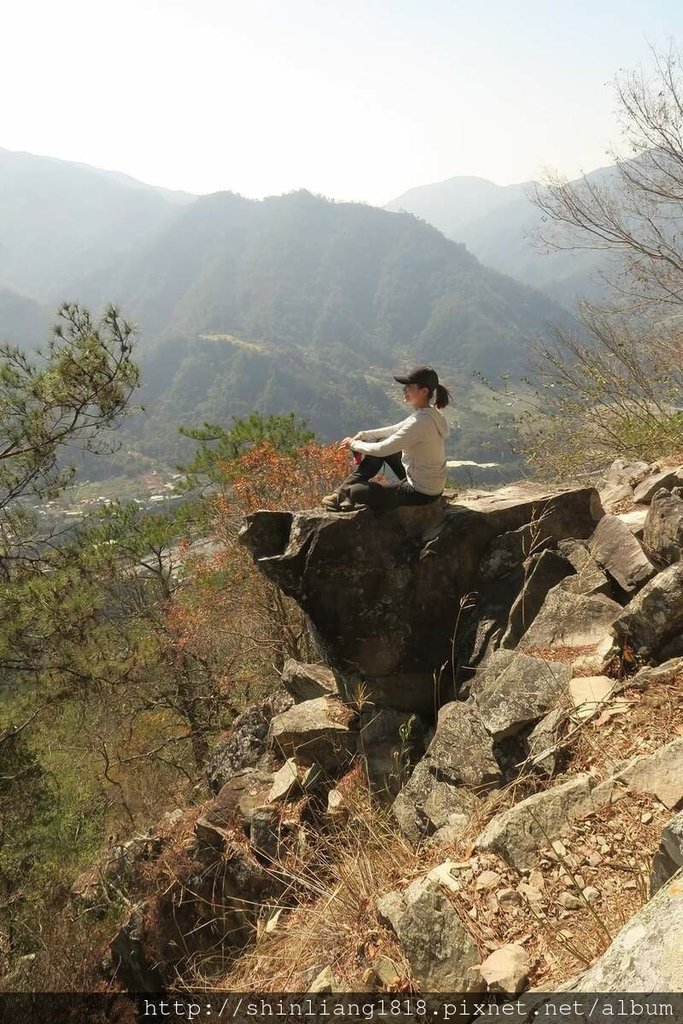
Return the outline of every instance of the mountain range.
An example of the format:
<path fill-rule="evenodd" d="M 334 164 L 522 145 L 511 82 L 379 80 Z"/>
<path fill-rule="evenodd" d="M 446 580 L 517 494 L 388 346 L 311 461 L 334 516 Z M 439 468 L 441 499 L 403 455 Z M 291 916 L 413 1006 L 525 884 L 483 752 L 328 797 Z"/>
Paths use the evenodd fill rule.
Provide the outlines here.
<path fill-rule="evenodd" d="M 549 322 L 570 323 L 570 314 L 547 295 L 481 263 L 473 253 L 418 216 L 354 203 L 334 202 L 304 191 L 254 201 L 228 191 L 197 197 L 144 185 L 123 175 L 67 162 L 4 150 L 0 154 L 0 337 L 26 343 L 43 321 L 45 334 L 56 306 L 65 299 L 83 302 L 96 311 L 112 300 L 139 326 L 138 358 L 143 370 L 142 402 L 147 412 L 128 421 L 123 431 L 125 446 L 171 463 L 188 454 L 192 443 L 177 435 L 177 425 L 224 422 L 252 411 L 300 413 L 323 440 L 399 418 L 404 405 L 391 371 L 418 362 L 433 362 L 455 397 L 451 413 L 462 428 L 454 432 L 453 453 L 464 459 L 502 451 L 495 423 L 501 414 L 475 376 L 524 371 L 529 338 L 547 334 Z M 499 200 L 497 186 L 477 185 L 480 221 L 511 204 Z M 458 214 L 453 203 L 452 230 L 459 231 Z"/>
<path fill-rule="evenodd" d="M 410 212 L 435 226 L 448 237 L 462 243 L 483 263 L 538 289 L 573 311 L 582 297 L 600 300 L 605 295 L 605 283 L 600 275 L 608 260 L 604 251 L 571 249 L 551 250 L 539 240 L 538 233 L 543 223 L 543 212 L 530 199 L 536 187 L 543 196 L 546 187 L 534 181 L 500 186 L 484 178 L 462 176 L 411 189 L 388 203 L 385 208 L 389 210 Z M 615 177 L 615 167 L 609 166 L 593 171 L 585 176 L 591 184 L 606 185 Z"/>

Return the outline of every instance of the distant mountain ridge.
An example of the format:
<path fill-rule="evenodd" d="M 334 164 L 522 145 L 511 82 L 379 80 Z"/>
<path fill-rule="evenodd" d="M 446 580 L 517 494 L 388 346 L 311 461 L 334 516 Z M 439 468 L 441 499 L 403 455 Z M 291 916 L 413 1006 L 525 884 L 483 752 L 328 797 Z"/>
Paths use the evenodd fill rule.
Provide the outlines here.
<path fill-rule="evenodd" d="M 580 297 L 599 298 L 603 293 L 604 285 L 599 275 L 608 258 L 605 253 L 578 249 L 547 252 L 534 241 L 537 230 L 541 225 L 542 212 L 530 201 L 529 194 L 536 183 L 532 181 L 500 186 L 486 179 L 462 176 L 409 190 L 384 206 L 389 210 L 410 212 L 434 225 L 448 237 L 466 245 L 483 263 L 541 290 L 570 309 L 574 309 Z M 590 182 L 604 183 L 616 173 L 613 165 L 596 169 L 586 176 Z"/>
<path fill-rule="evenodd" d="M 193 196 L 147 185 L 126 175 L 53 158 L 0 149 L 0 285 L 41 302 L 58 303 L 67 296 L 64 290 L 76 285 L 81 277 L 110 262 L 113 256 L 129 252 L 172 219 L 180 206 L 195 201 Z"/>
<path fill-rule="evenodd" d="M 264 413 L 299 412 L 324 440 L 397 419 L 404 407 L 390 371 L 422 360 L 434 363 L 456 398 L 449 414 L 462 420 L 456 448 L 459 458 L 480 457 L 500 415 L 473 376 L 477 371 L 489 376 L 524 369 L 529 339 L 547 334 L 549 322 L 571 322 L 566 312 L 546 296 L 484 265 L 464 247 L 410 213 L 396 213 L 358 203 L 334 202 L 304 191 L 252 201 L 229 191 L 171 200 L 159 189 L 87 167 L 5 152 L 0 160 L 0 239 L 0 284 L 53 309 L 64 299 L 82 301 L 96 313 L 112 300 L 140 329 L 139 355 L 144 386 L 139 398 L 148 412 L 125 423 L 126 445 L 171 462 L 189 453 L 192 443 L 178 436 L 177 426 L 226 421 L 255 409 Z"/>

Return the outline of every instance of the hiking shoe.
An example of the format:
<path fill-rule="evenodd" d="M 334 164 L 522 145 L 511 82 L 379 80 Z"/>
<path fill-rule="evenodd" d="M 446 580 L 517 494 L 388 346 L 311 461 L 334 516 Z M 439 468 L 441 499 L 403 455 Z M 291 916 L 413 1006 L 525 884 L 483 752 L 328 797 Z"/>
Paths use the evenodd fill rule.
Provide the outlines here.
<path fill-rule="evenodd" d="M 340 501 L 339 496 L 336 492 L 331 494 L 323 496 L 320 503 L 323 507 L 329 510 L 338 511 L 340 510 Z"/>

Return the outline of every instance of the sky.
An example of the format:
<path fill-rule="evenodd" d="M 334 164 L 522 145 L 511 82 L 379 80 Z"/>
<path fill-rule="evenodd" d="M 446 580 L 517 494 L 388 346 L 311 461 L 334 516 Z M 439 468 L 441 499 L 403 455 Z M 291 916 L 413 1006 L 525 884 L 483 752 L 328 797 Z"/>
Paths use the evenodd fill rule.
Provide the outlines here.
<path fill-rule="evenodd" d="M 0 147 L 63 158 L 124 172 L 152 184 L 199 193 L 230 190 L 255 198 L 302 188 L 333 198 L 384 204 L 407 189 L 458 175 L 480 175 L 502 185 L 541 177 L 549 169 L 571 177 L 611 162 L 610 146 L 621 147 L 613 82 L 619 71 L 651 66 L 651 47 L 683 46 L 683 4 L 678 0 L 545 0 L 130 0 L 5 0 L 2 31 Z"/>

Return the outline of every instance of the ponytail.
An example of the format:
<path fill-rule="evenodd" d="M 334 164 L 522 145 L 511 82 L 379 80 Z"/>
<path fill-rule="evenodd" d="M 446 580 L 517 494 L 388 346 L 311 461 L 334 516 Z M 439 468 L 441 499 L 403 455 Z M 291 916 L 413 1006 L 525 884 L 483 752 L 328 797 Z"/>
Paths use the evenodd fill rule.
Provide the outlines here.
<path fill-rule="evenodd" d="M 449 390 L 442 384 L 438 383 L 435 388 L 436 397 L 434 403 L 435 407 L 439 409 L 443 408 L 448 405 L 451 397 Z"/>

